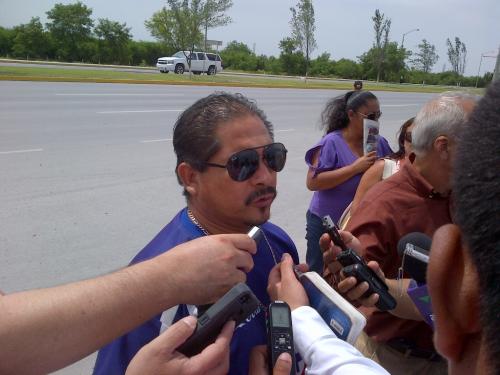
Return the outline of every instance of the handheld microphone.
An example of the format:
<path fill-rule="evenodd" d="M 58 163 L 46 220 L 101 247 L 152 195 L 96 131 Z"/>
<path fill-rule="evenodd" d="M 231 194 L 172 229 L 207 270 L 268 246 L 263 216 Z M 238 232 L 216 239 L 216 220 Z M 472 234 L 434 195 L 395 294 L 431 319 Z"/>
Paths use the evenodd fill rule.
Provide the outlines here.
<path fill-rule="evenodd" d="M 407 293 L 427 323 L 433 328 L 433 314 L 426 282 L 426 272 L 429 259 L 429 250 L 431 245 L 431 241 L 430 237 L 422 233 L 414 232 L 406 235 L 401 238 L 398 243 L 398 253 L 402 260 L 402 267 L 404 271 L 408 273 L 413 280 L 410 283 Z"/>
<path fill-rule="evenodd" d="M 402 237 L 399 241 L 397 246 L 399 255 L 402 259 L 402 269 L 409 274 L 417 283 L 422 284 L 426 282 L 426 274 L 429 257 L 429 251 L 431 244 L 431 238 L 423 233 L 413 232 Z"/>

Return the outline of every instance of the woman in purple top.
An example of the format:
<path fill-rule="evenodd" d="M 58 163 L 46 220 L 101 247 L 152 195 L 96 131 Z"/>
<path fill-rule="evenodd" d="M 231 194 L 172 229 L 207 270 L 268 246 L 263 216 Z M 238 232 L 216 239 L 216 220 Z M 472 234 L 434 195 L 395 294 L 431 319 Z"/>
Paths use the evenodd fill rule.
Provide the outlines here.
<path fill-rule="evenodd" d="M 309 167 L 307 178 L 307 187 L 314 192 L 307 215 L 306 235 L 307 245 L 306 260 L 311 270 L 322 274 L 323 270 L 322 254 L 319 245 L 319 238 L 324 233 L 321 218 L 325 215 L 329 215 L 336 223 L 353 198 L 362 175 L 377 159 L 393 153 L 386 139 L 379 136 L 377 150 L 363 155 L 363 119 L 369 119 L 377 121 L 381 115 L 378 99 L 374 94 L 368 91 L 351 91 L 329 101 L 322 114 L 322 122 L 326 132 L 322 139 L 306 153 L 305 160 Z"/>

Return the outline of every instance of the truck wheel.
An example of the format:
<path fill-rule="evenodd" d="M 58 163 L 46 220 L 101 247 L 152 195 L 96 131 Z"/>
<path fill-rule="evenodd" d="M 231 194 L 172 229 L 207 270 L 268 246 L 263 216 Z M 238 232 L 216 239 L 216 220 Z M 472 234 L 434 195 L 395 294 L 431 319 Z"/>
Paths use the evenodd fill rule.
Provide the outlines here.
<path fill-rule="evenodd" d="M 184 68 L 183 64 L 177 64 L 174 71 L 177 74 L 183 74 L 184 72 Z"/>
<path fill-rule="evenodd" d="M 213 66 L 210 66 L 207 72 L 207 75 L 212 75 L 216 74 L 216 70 L 215 66 L 211 65 Z"/>

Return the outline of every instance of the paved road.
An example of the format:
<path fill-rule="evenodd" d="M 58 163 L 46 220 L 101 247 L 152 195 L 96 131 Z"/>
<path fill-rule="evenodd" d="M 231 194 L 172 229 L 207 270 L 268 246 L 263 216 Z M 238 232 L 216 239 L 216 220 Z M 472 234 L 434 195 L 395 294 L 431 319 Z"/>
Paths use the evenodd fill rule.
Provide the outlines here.
<path fill-rule="evenodd" d="M 3 264 L 0 276 L 0 288 L 7 292 L 54 285 L 99 275 L 124 266 L 173 216 L 185 204 L 173 172 L 175 163 L 171 140 L 173 123 L 180 112 L 196 100 L 217 89 L 207 87 L 74 83 L 15 82 L 2 81 L 0 85 L 0 196 L 0 255 Z M 341 92 L 331 90 L 220 88 L 234 92 L 240 92 L 257 100 L 275 126 L 276 140 L 284 142 L 290 152 L 285 170 L 279 176 L 278 197 L 273 207 L 273 221 L 284 228 L 296 242 L 302 259 L 305 259 L 305 214 L 311 195 L 304 185 L 306 169 L 303 159 L 304 152 L 321 137 L 322 133 L 318 126 L 319 115 L 327 99 Z M 415 114 L 421 105 L 433 95 L 428 94 L 376 92 L 382 105 L 381 133 L 394 145 L 396 132 L 402 122 Z M 88 374 L 93 363 L 92 358 L 64 370 L 59 374 Z"/>

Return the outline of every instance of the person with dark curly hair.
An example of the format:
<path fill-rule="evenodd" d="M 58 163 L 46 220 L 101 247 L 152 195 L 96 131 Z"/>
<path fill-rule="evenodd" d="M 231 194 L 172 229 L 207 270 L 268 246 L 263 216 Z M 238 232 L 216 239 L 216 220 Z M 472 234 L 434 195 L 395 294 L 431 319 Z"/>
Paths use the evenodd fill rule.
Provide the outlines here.
<path fill-rule="evenodd" d="M 322 253 L 319 244 L 319 239 L 323 232 L 321 217 L 328 215 L 336 222 L 353 199 L 362 175 L 378 158 L 391 154 L 392 150 L 384 137 L 378 136 L 377 150 L 364 154 L 363 147 L 363 121 L 367 119 L 378 121 L 381 115 L 378 99 L 374 94 L 368 91 L 350 91 L 345 94 L 330 100 L 327 104 L 322 114 L 322 122 L 325 129 L 325 134 L 319 142 L 306 152 L 305 160 L 309 168 L 307 175 L 307 187 L 314 192 L 307 215 L 306 235 L 307 243 L 306 261 L 312 271 L 322 273 L 323 269 Z"/>

